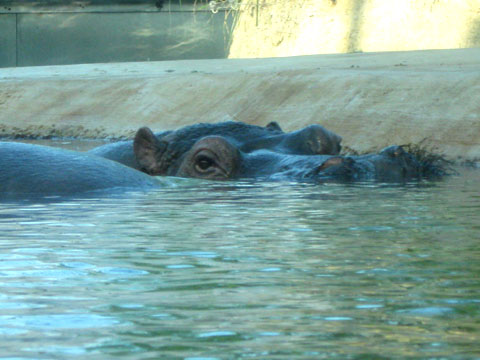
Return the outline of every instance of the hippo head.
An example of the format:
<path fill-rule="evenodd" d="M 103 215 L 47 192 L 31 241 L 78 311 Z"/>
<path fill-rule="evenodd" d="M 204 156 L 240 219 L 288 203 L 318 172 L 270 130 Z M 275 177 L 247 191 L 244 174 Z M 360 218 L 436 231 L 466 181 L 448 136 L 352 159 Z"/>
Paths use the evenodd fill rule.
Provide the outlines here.
<path fill-rule="evenodd" d="M 217 135 L 209 135 L 201 137 L 194 142 L 192 146 L 182 152 L 176 151 L 175 142 L 171 142 L 171 133 L 160 139 L 147 128 L 141 128 L 135 136 L 134 145 L 135 156 L 143 171 L 151 175 L 162 175 L 197 178 L 212 180 L 228 180 L 244 178 L 252 178 L 270 181 L 289 181 L 294 180 L 320 182 L 338 182 L 365 181 L 400 182 L 409 179 L 418 178 L 421 174 L 421 166 L 414 156 L 408 153 L 400 146 L 391 146 L 378 153 L 355 156 L 325 155 L 299 155 L 279 152 L 266 148 L 260 148 L 246 153 L 230 138 Z"/>
<path fill-rule="evenodd" d="M 151 175 L 164 175 L 199 178 L 213 180 L 223 180 L 230 179 L 235 177 L 237 168 L 240 161 L 240 154 L 237 148 L 232 145 L 226 140 L 219 136 L 207 136 L 200 139 L 187 151 L 179 157 L 167 157 L 168 139 L 159 140 L 152 132 L 149 128 L 144 127 L 138 130 L 134 142 L 134 150 L 136 158 L 142 168 L 142 170 Z"/>
<path fill-rule="evenodd" d="M 175 130 L 156 134 L 156 140 L 152 131 L 146 127 L 141 129 L 137 132 L 134 144 L 134 156 L 144 160 L 144 164 L 139 164 L 144 171 L 148 173 L 154 173 L 160 175 L 168 175 L 168 172 L 190 150 L 196 142 L 203 138 L 210 136 L 222 136 L 236 146 L 251 142 L 258 144 L 262 148 L 268 145 L 268 138 L 277 139 L 274 143 L 279 142 L 278 137 L 281 139 L 284 134 L 279 125 L 275 122 L 271 122 L 265 127 L 256 126 L 240 122 L 227 121 L 219 123 L 201 123 L 188 126 Z M 156 161 L 146 161 L 148 156 L 154 157 Z M 139 161 L 133 158 L 130 162 L 134 164 Z M 147 169 L 145 164 L 149 164 Z"/>
<path fill-rule="evenodd" d="M 212 180 L 228 180 L 242 178 L 260 178 L 274 180 L 278 179 L 320 180 L 332 178 L 339 174 L 346 179 L 351 174 L 350 160 L 338 156 L 334 157 L 321 155 L 296 155 L 280 153 L 266 149 L 261 149 L 248 153 L 241 152 L 235 144 L 224 137 L 216 135 L 205 136 L 196 141 L 190 149 L 176 157 L 172 157 L 169 142 L 169 136 L 159 140 L 149 128 L 144 127 L 138 130 L 134 142 L 134 150 L 136 158 L 143 171 L 151 175 L 163 175 L 196 178 Z"/>

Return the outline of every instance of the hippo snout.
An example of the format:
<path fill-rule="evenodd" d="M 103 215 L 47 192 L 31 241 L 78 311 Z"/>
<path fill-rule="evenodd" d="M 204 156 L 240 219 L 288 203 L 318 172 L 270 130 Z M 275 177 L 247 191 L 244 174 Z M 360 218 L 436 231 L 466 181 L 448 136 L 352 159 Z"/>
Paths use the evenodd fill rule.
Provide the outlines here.
<path fill-rule="evenodd" d="M 325 181 L 329 180 L 342 181 L 349 181 L 354 179 L 356 171 L 355 172 L 356 164 L 355 160 L 349 157 L 332 156 L 317 166 L 310 172 L 306 176 L 307 178 L 311 178 L 317 181 Z"/>

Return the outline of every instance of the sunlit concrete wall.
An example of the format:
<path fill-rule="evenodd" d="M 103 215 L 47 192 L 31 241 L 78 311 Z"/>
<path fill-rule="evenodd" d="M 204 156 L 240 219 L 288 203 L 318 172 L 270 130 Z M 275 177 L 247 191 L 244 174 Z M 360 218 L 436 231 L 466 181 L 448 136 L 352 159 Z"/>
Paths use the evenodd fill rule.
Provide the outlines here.
<path fill-rule="evenodd" d="M 254 57 L 268 57 L 334 53 L 411 50 L 424 49 L 444 49 L 476 47 L 480 46 L 480 0 L 244 0 L 241 4 L 229 54 L 229 58 Z"/>

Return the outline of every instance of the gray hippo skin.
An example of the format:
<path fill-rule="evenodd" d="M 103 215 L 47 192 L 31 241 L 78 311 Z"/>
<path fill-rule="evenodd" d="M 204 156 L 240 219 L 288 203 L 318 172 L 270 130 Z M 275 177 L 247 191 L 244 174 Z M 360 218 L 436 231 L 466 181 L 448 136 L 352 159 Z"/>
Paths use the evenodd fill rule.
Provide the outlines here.
<path fill-rule="evenodd" d="M 0 199 L 8 199 L 72 195 L 82 194 L 94 191 L 129 189 L 145 189 L 159 186 L 159 182 L 154 178 L 143 173 L 112 161 L 83 153 L 44 146 L 11 142 L 0 142 L 0 160 L 1 164 L 0 175 Z"/>
<path fill-rule="evenodd" d="M 159 140 L 159 151 L 165 152 L 164 159 L 170 161 L 180 158 L 199 140 L 207 136 L 217 135 L 223 137 L 243 152 L 247 153 L 260 149 L 267 149 L 281 153 L 309 155 L 322 154 L 339 154 L 341 147 L 341 137 L 319 125 L 310 125 L 303 129 L 285 134 L 276 122 L 269 123 L 266 127 L 262 127 L 239 122 L 228 121 L 219 123 L 202 123 L 184 127 L 177 130 L 154 134 Z M 90 150 L 92 154 L 113 160 L 136 169 L 141 168 L 134 155 L 133 140 L 129 140 L 106 145 Z"/>
<path fill-rule="evenodd" d="M 300 155 L 336 155 L 340 153 L 341 149 L 341 144 L 342 138 L 338 135 L 326 129 L 320 125 L 314 124 L 299 130 L 288 133 L 276 134 L 270 134 L 262 138 L 245 142 L 239 145 L 239 149 L 243 152 L 250 152 L 261 149 L 269 150 L 285 154 Z M 217 135 L 222 136 L 222 134 Z"/>
<path fill-rule="evenodd" d="M 399 146 L 388 147 L 379 153 L 359 156 L 303 155 L 284 154 L 273 151 L 261 149 L 248 153 L 244 152 L 224 137 L 216 136 L 207 136 L 197 141 L 190 150 L 177 159 L 165 158 L 164 144 L 147 128 L 142 128 L 137 132 L 134 142 L 134 150 L 138 161 L 146 173 L 153 175 L 162 175 L 219 180 L 241 179 L 310 181 L 319 182 L 333 181 L 340 182 L 372 180 L 382 182 L 400 182 L 421 177 L 424 172 L 420 163 L 410 154 L 406 152 Z"/>

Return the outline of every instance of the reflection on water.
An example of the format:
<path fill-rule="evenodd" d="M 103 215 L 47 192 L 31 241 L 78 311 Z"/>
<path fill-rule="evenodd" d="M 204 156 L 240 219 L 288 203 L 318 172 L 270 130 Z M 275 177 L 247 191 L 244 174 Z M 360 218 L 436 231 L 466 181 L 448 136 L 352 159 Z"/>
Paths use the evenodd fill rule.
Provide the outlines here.
<path fill-rule="evenodd" d="M 461 175 L 440 182 L 398 187 L 377 185 L 305 185 L 281 183 L 218 183 L 193 180 L 174 180 L 165 188 L 149 193 L 132 193 L 108 198 L 70 199 L 66 201 L 42 204 L 17 203 L 0 204 L 0 347 L 2 357 L 29 359 L 118 359 L 382 359 L 386 358 L 473 359 L 480 357 L 480 195 L 478 191 L 480 172 L 463 170 Z"/>
<path fill-rule="evenodd" d="M 15 142 L 21 142 L 39 145 L 49 146 L 71 150 L 78 151 L 87 151 L 93 148 L 110 143 L 110 141 L 101 139 L 94 139 L 90 140 L 82 139 L 81 140 L 73 138 L 70 139 L 66 138 L 55 138 L 51 139 L 15 139 Z M 11 140 L 6 139 L 10 142 Z"/>

